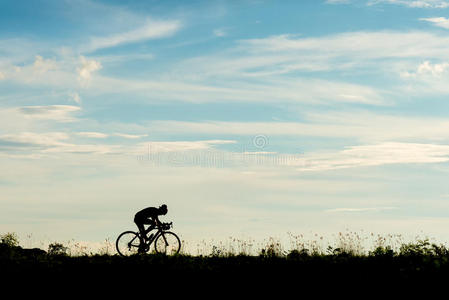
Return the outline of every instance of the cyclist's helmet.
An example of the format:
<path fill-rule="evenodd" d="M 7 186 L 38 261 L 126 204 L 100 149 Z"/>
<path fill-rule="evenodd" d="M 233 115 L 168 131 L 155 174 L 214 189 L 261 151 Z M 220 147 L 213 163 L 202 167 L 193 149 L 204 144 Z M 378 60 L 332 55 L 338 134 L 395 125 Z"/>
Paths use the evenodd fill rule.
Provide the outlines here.
<path fill-rule="evenodd" d="M 167 214 L 168 210 L 167 207 L 168 206 L 164 204 L 159 207 L 160 212 L 164 215 Z"/>

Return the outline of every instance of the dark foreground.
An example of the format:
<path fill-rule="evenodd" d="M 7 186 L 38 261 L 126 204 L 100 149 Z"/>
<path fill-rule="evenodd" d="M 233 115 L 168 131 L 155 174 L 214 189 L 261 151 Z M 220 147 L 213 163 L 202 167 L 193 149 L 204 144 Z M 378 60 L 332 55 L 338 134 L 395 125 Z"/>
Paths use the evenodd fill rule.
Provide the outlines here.
<path fill-rule="evenodd" d="M 367 255 L 359 256 L 342 252 L 323 255 L 312 255 L 305 252 L 294 251 L 284 256 L 265 254 L 257 256 L 232 255 L 224 256 L 197 256 L 179 255 L 175 256 L 149 255 L 126 257 L 106 255 L 79 256 L 73 257 L 62 254 L 49 254 L 39 249 L 25 249 L 0 244 L 0 267 L 3 285 L 19 284 L 23 287 L 38 286 L 51 288 L 64 287 L 75 292 L 79 288 L 100 287 L 119 292 L 128 289 L 138 291 L 146 290 L 151 293 L 148 287 L 169 288 L 169 292 L 179 292 L 183 289 L 200 292 L 210 288 L 218 289 L 222 293 L 236 292 L 242 287 L 253 292 L 253 296 L 269 291 L 290 292 L 303 294 L 305 290 L 316 289 L 317 295 L 327 292 L 349 294 L 356 289 L 360 289 L 369 294 L 385 292 L 391 296 L 393 289 L 401 294 L 428 291 L 441 290 L 449 285 L 449 252 L 444 249 L 428 251 L 410 251 L 406 253 L 396 253 L 387 249 L 381 249 Z"/>

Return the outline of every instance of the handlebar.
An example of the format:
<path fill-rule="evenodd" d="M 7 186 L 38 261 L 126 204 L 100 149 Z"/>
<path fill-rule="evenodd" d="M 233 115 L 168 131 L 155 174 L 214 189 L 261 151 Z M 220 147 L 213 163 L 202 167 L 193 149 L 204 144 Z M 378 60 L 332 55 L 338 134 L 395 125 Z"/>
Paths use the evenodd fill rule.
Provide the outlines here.
<path fill-rule="evenodd" d="M 173 222 L 168 222 L 170 223 L 161 223 L 160 226 L 157 226 L 163 229 L 164 230 L 168 230 L 173 227 Z"/>

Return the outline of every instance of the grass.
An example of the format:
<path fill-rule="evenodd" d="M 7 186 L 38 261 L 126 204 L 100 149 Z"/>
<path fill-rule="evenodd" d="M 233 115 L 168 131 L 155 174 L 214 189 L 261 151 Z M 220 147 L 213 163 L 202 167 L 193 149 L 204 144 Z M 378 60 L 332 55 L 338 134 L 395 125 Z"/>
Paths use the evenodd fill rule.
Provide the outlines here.
<path fill-rule="evenodd" d="M 104 248 L 97 253 L 75 252 L 61 243 L 51 243 L 46 251 L 38 248 L 28 249 L 20 247 L 17 236 L 11 233 L 3 235 L 0 244 L 0 266 L 3 273 L 22 281 L 27 279 L 46 278 L 51 281 L 83 279 L 89 282 L 103 278 L 111 282 L 115 280 L 136 282 L 148 280 L 155 282 L 182 282 L 196 277 L 203 283 L 214 282 L 222 284 L 244 282 L 250 278 L 261 283 L 300 284 L 306 285 L 314 283 L 358 286 L 362 284 L 386 286 L 392 284 L 396 286 L 406 283 L 429 283 L 436 284 L 449 280 L 449 249 L 445 245 L 434 243 L 425 238 L 410 242 L 404 242 L 402 236 L 390 235 L 385 237 L 372 234 L 367 237 L 353 232 L 338 233 L 332 245 L 326 242 L 324 238 L 316 235 L 314 240 L 308 240 L 302 235 L 289 234 L 289 247 L 285 246 L 277 239 L 271 238 L 259 243 L 253 240 L 241 240 L 233 238 L 210 245 L 205 242 L 198 243 L 197 247 L 210 250 L 195 255 L 184 252 L 175 256 L 168 256 L 152 254 L 121 257 L 113 253 L 111 241 L 106 240 Z M 368 250 L 367 245 L 373 246 Z"/>

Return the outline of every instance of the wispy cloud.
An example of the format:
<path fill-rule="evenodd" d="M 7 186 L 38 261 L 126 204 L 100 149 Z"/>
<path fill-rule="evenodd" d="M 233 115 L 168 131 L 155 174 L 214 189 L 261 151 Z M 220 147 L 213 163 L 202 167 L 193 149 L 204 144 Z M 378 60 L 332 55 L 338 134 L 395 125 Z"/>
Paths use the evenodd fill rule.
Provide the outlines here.
<path fill-rule="evenodd" d="M 32 147 L 36 146 L 51 147 L 62 146 L 67 145 L 65 141 L 69 139 L 69 135 L 64 132 L 49 132 L 45 133 L 25 132 L 19 132 L 21 133 L 7 134 L 0 135 L 0 142 L 5 142 L 16 143 L 20 147 L 28 146 Z"/>
<path fill-rule="evenodd" d="M 150 132 L 161 133 L 195 134 L 236 135 L 245 135 L 254 136 L 261 133 L 268 136 L 294 136 L 298 137 L 305 136 L 340 138 L 352 138 L 362 143 L 376 143 L 392 141 L 421 141 L 432 142 L 449 140 L 449 121 L 445 118 L 416 117 L 375 113 L 364 111 L 355 111 L 351 112 L 315 113 L 305 113 L 303 122 L 281 122 L 277 121 L 257 122 L 207 121 L 190 122 L 184 121 L 154 121 L 146 123 Z"/>
<path fill-rule="evenodd" d="M 17 152 L 27 155 L 52 155 L 63 153 L 86 154 L 99 154 L 124 153 L 124 147 L 121 145 L 113 145 L 94 143 L 96 144 L 84 144 L 71 142 L 71 134 L 64 132 L 21 132 L 17 133 L 0 135 L 0 151 L 14 157 Z"/>
<path fill-rule="evenodd" d="M 436 26 L 441 27 L 447 29 L 449 29 L 449 19 L 448 19 L 444 17 L 434 17 L 432 18 L 420 18 L 420 20 L 429 22 Z"/>
<path fill-rule="evenodd" d="M 258 39 L 250 39 L 241 41 L 241 47 L 250 53 L 259 55 L 263 53 L 269 54 L 279 52 L 297 56 L 303 53 L 310 57 L 315 57 L 319 54 L 325 59 L 348 57 L 355 59 L 357 63 L 362 63 L 357 59 L 404 58 L 419 57 L 423 55 L 443 55 L 447 57 L 444 49 L 447 49 L 447 37 L 425 32 L 417 31 L 406 32 L 392 31 L 380 31 L 368 32 L 360 31 L 343 33 L 321 37 L 305 38 L 285 34 Z M 428 42 L 424 44 L 419 42 L 424 40 Z"/>
<path fill-rule="evenodd" d="M 375 105 L 387 105 L 382 92 L 371 87 L 359 84 L 354 84 L 336 81 L 300 78 L 292 79 L 278 78 L 261 82 L 239 82 L 231 81 L 218 84 L 203 81 L 199 83 L 181 80 L 159 81 L 147 81 L 102 77 L 96 77 L 96 90 L 112 91 L 118 93 L 131 92 L 148 95 L 145 101 L 159 101 L 163 99 L 174 102 L 181 102 L 204 103 L 229 101 L 240 102 L 292 103 L 306 103 L 323 104 L 340 102 L 351 103 L 361 103 Z"/>
<path fill-rule="evenodd" d="M 389 211 L 399 209 L 396 207 L 369 207 L 367 208 L 337 208 L 325 210 L 325 212 L 332 213 L 345 213 L 372 212 L 376 212 Z"/>
<path fill-rule="evenodd" d="M 351 0 L 326 0 L 326 3 L 331 4 L 347 4 L 351 2 Z"/>
<path fill-rule="evenodd" d="M 139 135 L 135 134 L 116 133 L 114 133 L 114 135 L 120 137 L 128 139 L 137 139 L 145 137 L 149 136 L 147 134 L 143 134 Z"/>
<path fill-rule="evenodd" d="M 406 91 L 399 86 L 384 85 L 382 90 L 374 86 L 318 79 L 322 74 L 332 72 L 346 74 L 362 74 L 365 79 L 371 76 L 374 81 L 380 78 L 399 78 L 413 66 L 422 62 L 423 57 L 439 62 L 449 61 L 449 38 L 444 35 L 421 31 L 355 31 L 316 37 L 307 37 L 284 34 L 261 38 L 240 40 L 236 46 L 211 55 L 201 56 L 184 61 L 175 69 L 181 80 L 186 81 L 190 79 L 206 81 L 210 78 L 221 78 L 230 85 L 238 80 L 241 86 L 246 85 L 250 93 L 236 93 L 238 86 L 232 86 L 233 91 L 243 99 L 259 90 L 266 89 L 258 98 L 263 99 L 266 95 L 274 99 L 270 92 L 276 90 L 277 98 L 315 99 L 315 102 L 354 102 L 376 104 L 386 104 L 394 93 L 403 95 Z M 259 87 L 255 83 L 261 83 Z"/>
<path fill-rule="evenodd" d="M 102 139 L 107 138 L 108 136 L 107 134 L 99 132 L 77 132 L 76 134 L 79 136 L 91 138 Z"/>
<path fill-rule="evenodd" d="M 70 92 L 69 94 L 69 98 L 78 104 L 81 104 L 81 99 L 80 95 L 76 92 Z"/>
<path fill-rule="evenodd" d="M 78 78 L 80 82 L 83 86 L 87 86 L 90 82 L 92 75 L 92 73 L 102 68 L 102 66 L 100 62 L 93 59 L 88 59 L 83 56 L 80 57 L 80 62 L 81 66 L 77 68 Z"/>
<path fill-rule="evenodd" d="M 168 142 L 162 141 L 150 141 L 143 143 L 138 144 L 140 151 L 143 147 L 147 147 L 151 153 L 176 152 L 182 151 L 201 150 L 211 149 L 217 145 L 230 144 L 234 144 L 237 142 L 233 140 L 203 140 L 199 141 L 172 141 Z"/>
<path fill-rule="evenodd" d="M 33 67 L 36 72 L 41 74 L 53 69 L 57 69 L 57 65 L 55 61 L 51 59 L 44 59 L 42 56 L 38 55 L 37 55 L 34 62 Z"/>
<path fill-rule="evenodd" d="M 382 3 L 391 4 L 402 5 L 413 8 L 445 8 L 449 7 L 449 3 L 448 1 L 438 0 L 370 0 L 369 2 L 368 0 L 368 5 L 374 5 Z"/>
<path fill-rule="evenodd" d="M 214 30 L 213 29 L 213 34 L 217 37 L 224 37 L 228 35 L 228 29 L 226 28 L 218 28 Z"/>
<path fill-rule="evenodd" d="M 89 52 L 104 48 L 108 48 L 147 40 L 168 37 L 172 35 L 181 28 L 181 22 L 177 20 L 163 21 L 147 20 L 144 25 L 136 29 L 101 37 L 92 37 L 90 42 L 84 51 Z"/>
<path fill-rule="evenodd" d="M 353 146 L 341 151 L 333 153 L 332 152 L 320 154 L 312 154 L 306 157 L 302 160 L 298 160 L 290 162 L 291 165 L 297 164 L 300 171 L 322 171 L 338 169 L 364 167 L 385 165 L 392 164 L 414 164 L 437 163 L 445 162 L 449 161 L 449 145 L 428 144 L 406 143 L 388 142 L 385 143 L 370 145 Z"/>
<path fill-rule="evenodd" d="M 428 61 L 424 61 L 424 62 L 420 64 L 417 68 L 415 72 L 409 72 L 405 71 L 400 75 L 405 78 L 409 78 L 428 77 L 428 76 L 432 77 L 432 79 L 440 77 L 448 73 L 449 67 L 449 62 L 438 63 L 434 63 L 434 64 Z"/>
<path fill-rule="evenodd" d="M 26 117 L 34 119 L 47 120 L 51 120 L 63 122 L 70 122 L 76 120 L 72 115 L 74 113 L 81 110 L 81 108 L 77 106 L 65 105 L 48 105 L 46 106 L 25 106 L 17 108 L 18 111 Z"/>

